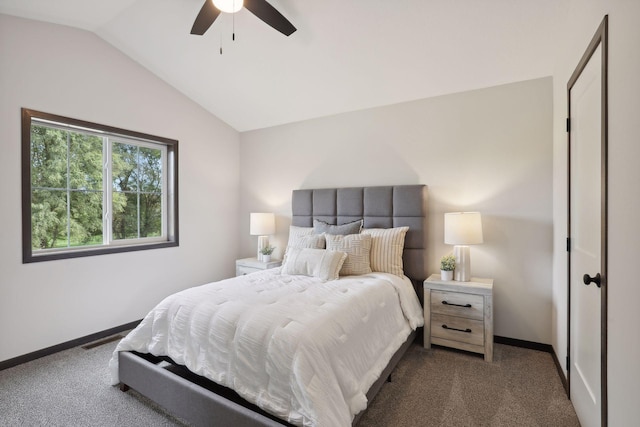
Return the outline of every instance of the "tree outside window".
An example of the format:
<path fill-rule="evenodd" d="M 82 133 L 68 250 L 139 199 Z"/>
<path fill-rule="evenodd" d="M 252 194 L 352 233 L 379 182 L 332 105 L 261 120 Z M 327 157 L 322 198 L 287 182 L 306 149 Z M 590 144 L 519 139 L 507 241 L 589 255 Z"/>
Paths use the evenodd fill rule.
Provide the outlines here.
<path fill-rule="evenodd" d="M 23 109 L 23 209 L 29 212 L 23 219 L 23 257 L 25 262 L 135 250 L 177 245 L 177 141 L 169 140 L 52 115 Z"/>

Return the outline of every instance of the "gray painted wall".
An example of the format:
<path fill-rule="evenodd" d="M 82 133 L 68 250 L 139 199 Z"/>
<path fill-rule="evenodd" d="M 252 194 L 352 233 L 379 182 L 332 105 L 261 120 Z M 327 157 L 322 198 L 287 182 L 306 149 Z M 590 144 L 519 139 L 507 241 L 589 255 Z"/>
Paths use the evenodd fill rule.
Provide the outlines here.
<path fill-rule="evenodd" d="M 173 292 L 209 281 L 233 275 L 237 236 L 239 134 L 92 33 L 70 28 L 0 15 L 0 204 L 0 357 L 1 361 L 140 319 L 160 300 Z M 46 262 L 23 265 L 21 261 L 21 156 L 20 107 L 33 109 L 179 140 L 180 247 Z"/>
<path fill-rule="evenodd" d="M 472 276 L 495 278 L 495 333 L 502 336 L 544 343 L 551 343 L 552 193 L 552 84 L 551 77 L 529 81 L 316 119 L 241 134 L 241 173 L 240 237 L 242 256 L 252 256 L 257 240 L 248 230 L 249 212 L 270 211 L 277 213 L 277 235 L 270 240 L 278 247 L 276 255 L 280 257 L 285 246 L 291 214 L 290 205 L 291 190 L 301 188 L 311 188 L 422 183 L 429 185 L 429 241 L 427 261 L 431 272 L 438 272 L 440 257 L 452 251 L 452 246 L 443 244 L 443 216 L 444 212 L 476 210 L 482 212 L 485 243 L 471 248 Z"/>

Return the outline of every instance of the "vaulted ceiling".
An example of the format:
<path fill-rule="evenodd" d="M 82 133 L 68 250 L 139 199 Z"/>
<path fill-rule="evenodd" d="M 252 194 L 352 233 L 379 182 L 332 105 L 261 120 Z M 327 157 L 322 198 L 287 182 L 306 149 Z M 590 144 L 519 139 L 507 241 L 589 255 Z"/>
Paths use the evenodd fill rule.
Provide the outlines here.
<path fill-rule="evenodd" d="M 289 38 L 274 30 L 245 9 L 233 15 L 223 13 L 204 36 L 189 35 L 191 26 L 205 0 L 0 0 L 0 13 L 76 27 L 95 33 L 237 130 L 245 131 L 345 112 L 548 76 L 553 73 L 554 45 L 568 3 L 563 0 L 268 0 L 298 28 Z"/>

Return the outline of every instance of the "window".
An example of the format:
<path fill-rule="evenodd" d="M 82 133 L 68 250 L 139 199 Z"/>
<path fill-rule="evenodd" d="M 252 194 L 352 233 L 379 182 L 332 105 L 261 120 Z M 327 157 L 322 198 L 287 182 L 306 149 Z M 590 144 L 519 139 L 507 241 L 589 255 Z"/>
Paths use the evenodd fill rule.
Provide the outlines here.
<path fill-rule="evenodd" d="M 22 132 L 23 262 L 30 262 L 174 246 L 178 245 L 177 163 L 178 141 L 105 126 L 22 108 Z"/>

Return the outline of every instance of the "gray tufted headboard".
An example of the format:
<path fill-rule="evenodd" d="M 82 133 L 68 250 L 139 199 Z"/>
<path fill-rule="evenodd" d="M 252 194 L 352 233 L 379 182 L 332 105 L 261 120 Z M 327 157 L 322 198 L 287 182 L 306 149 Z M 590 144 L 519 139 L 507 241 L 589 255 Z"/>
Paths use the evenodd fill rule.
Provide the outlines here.
<path fill-rule="evenodd" d="M 426 219 L 427 185 L 402 185 L 396 186 L 361 187 L 293 190 L 292 199 L 292 225 L 296 226 L 311 227 L 315 218 L 331 224 L 339 225 L 364 218 L 364 228 L 387 228 L 409 226 L 405 241 L 403 260 L 405 275 L 415 282 L 422 282 L 428 275 L 426 264 Z"/>

